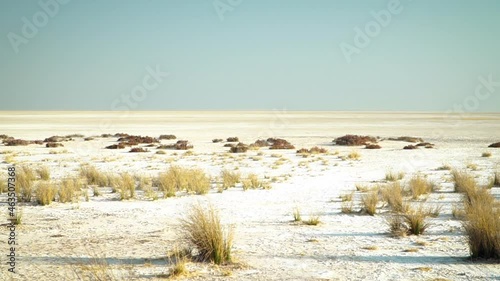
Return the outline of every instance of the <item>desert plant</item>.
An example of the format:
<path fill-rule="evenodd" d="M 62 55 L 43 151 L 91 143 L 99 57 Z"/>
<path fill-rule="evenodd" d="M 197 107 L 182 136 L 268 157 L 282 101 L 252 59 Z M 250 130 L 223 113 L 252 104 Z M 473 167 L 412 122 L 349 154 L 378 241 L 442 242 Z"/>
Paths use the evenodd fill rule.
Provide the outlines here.
<path fill-rule="evenodd" d="M 394 212 L 402 212 L 404 211 L 403 200 L 403 189 L 401 185 L 398 181 L 396 181 L 381 189 L 381 192 L 383 200 L 387 202 Z"/>
<path fill-rule="evenodd" d="M 482 153 L 482 157 L 491 157 L 492 155 L 492 153 L 488 151 Z"/>
<path fill-rule="evenodd" d="M 127 173 L 123 173 L 120 177 L 120 198 L 121 200 L 125 200 L 136 197 L 135 196 L 135 186 L 136 188 L 135 179 L 131 175 Z"/>
<path fill-rule="evenodd" d="M 310 216 L 308 220 L 303 221 L 304 224 L 314 226 L 318 225 L 320 222 L 320 216 L 318 215 L 314 215 Z"/>
<path fill-rule="evenodd" d="M 434 184 L 430 181 L 424 178 L 423 176 L 419 175 L 415 175 L 409 182 L 409 189 L 411 192 L 413 200 L 418 198 L 422 195 L 428 194 L 432 192 Z"/>
<path fill-rule="evenodd" d="M 500 259 L 500 210 L 498 207 L 498 201 L 491 195 L 487 189 L 480 188 L 471 189 L 469 196 L 464 197 L 464 201 L 465 219 L 463 223 L 467 237 L 472 258 L 489 258 Z"/>
<path fill-rule="evenodd" d="M 452 170 L 452 175 L 454 182 L 454 186 L 455 192 L 466 193 L 466 194 L 475 189 L 476 187 L 476 183 L 474 179 L 470 174 L 463 170 L 459 171 L 460 170 Z"/>
<path fill-rule="evenodd" d="M 98 186 L 93 186 L 92 189 L 94 198 L 95 197 L 97 197 L 101 195 L 100 191 Z"/>
<path fill-rule="evenodd" d="M 50 178 L 50 169 L 48 167 L 44 166 L 43 166 L 39 168 L 38 168 L 36 172 L 37 172 L 38 176 L 43 180 L 49 180 Z"/>
<path fill-rule="evenodd" d="M 213 261 L 214 263 L 219 265 L 227 262 L 231 262 L 231 251 L 233 240 L 233 228 L 224 228 L 221 223 L 219 213 L 211 204 L 208 206 L 203 206 L 199 203 L 194 205 L 189 209 L 185 218 L 181 219 L 181 228 L 183 237 L 195 247 L 199 255 L 199 258 L 204 261 Z"/>
<path fill-rule="evenodd" d="M 23 210 L 18 208 L 13 214 L 13 216 L 11 216 L 11 212 L 7 213 L 7 218 L 12 224 L 16 225 L 20 225 L 22 224 L 23 216 Z"/>
<path fill-rule="evenodd" d="M 339 196 L 342 202 L 348 202 L 352 201 L 354 194 L 354 190 L 353 192 L 344 194 L 340 196 Z"/>
<path fill-rule="evenodd" d="M 206 175 L 204 171 L 200 169 L 192 169 L 187 171 L 187 184 L 186 188 L 188 192 L 193 192 L 196 194 L 201 195 L 206 194 L 210 191 L 211 185 L 210 178 Z"/>
<path fill-rule="evenodd" d="M 86 180 L 89 185 L 97 185 L 102 187 L 109 186 L 110 186 L 110 183 L 106 174 L 99 171 L 98 170 L 95 166 L 89 165 L 82 165 L 80 168 L 80 175 Z"/>
<path fill-rule="evenodd" d="M 376 191 L 372 191 L 362 196 L 362 202 L 364 206 L 364 210 L 367 211 L 365 212 L 372 216 L 375 215 L 377 207 L 378 201 L 379 201 L 378 192 Z"/>
<path fill-rule="evenodd" d="M 388 171 L 387 173 L 386 171 L 385 177 L 386 181 L 395 181 L 400 180 L 404 178 L 405 174 L 404 172 L 399 172 L 397 173 L 392 171 Z"/>
<path fill-rule="evenodd" d="M 247 178 L 242 181 L 243 190 L 251 189 L 255 189 L 263 187 L 262 186 L 262 182 L 260 181 L 259 180 L 257 175 L 253 173 L 252 173 L 248 175 Z"/>
<path fill-rule="evenodd" d="M 18 170 L 16 174 L 16 189 L 17 197 L 18 201 L 23 202 L 31 202 L 32 196 L 33 195 L 34 181 L 36 177 L 34 173 L 30 168 L 25 166 L 21 166 Z"/>
<path fill-rule="evenodd" d="M 396 215 L 389 216 L 386 221 L 389 227 L 389 230 L 391 234 L 395 237 L 402 237 L 407 235 L 408 233 L 408 228 L 404 221 L 404 220 L 403 216 L 399 214 L 394 214 Z"/>
<path fill-rule="evenodd" d="M 430 211 L 424 208 L 421 204 L 418 209 L 411 208 L 404 214 L 402 216 L 407 226 L 409 234 L 418 235 L 423 234 L 425 230 L 429 227 L 429 223 L 426 220 Z"/>
<path fill-rule="evenodd" d="M 342 201 L 341 206 L 341 212 L 345 214 L 349 214 L 353 213 L 353 205 L 354 207 L 353 201 Z"/>
<path fill-rule="evenodd" d="M 158 188 L 163 192 L 165 198 L 175 196 L 177 191 L 184 189 L 187 185 L 187 181 L 185 169 L 180 167 L 175 166 L 171 166 L 166 172 L 160 173 L 157 180 L 158 184 Z"/>
<path fill-rule="evenodd" d="M 72 202 L 73 199 L 75 195 L 75 190 L 76 192 L 79 188 L 79 183 L 77 179 L 64 179 L 63 181 L 62 179 L 58 192 L 59 198 L 59 202 L 63 203 Z"/>
<path fill-rule="evenodd" d="M 36 202 L 41 205 L 47 205 L 51 204 L 54 200 L 56 195 L 57 190 L 53 183 L 49 182 L 39 182 L 36 188 L 35 194 L 36 196 Z"/>
<path fill-rule="evenodd" d="M 234 186 L 241 181 L 241 175 L 239 172 L 235 172 L 225 169 L 221 171 L 222 183 L 224 189 L 226 189 Z"/>
<path fill-rule="evenodd" d="M 493 184 L 493 186 L 500 186 L 500 171 L 496 171 L 494 175 Z"/>
<path fill-rule="evenodd" d="M 348 159 L 355 160 L 359 160 L 361 158 L 361 154 L 358 152 L 354 150 L 350 152 L 347 156 Z"/>
<path fill-rule="evenodd" d="M 295 222 L 299 222 L 303 220 L 302 219 L 300 209 L 299 207 L 295 207 L 293 211 L 293 218 Z"/>
<path fill-rule="evenodd" d="M 186 266 L 188 259 L 188 252 L 176 249 L 175 249 L 171 255 L 169 255 L 169 257 L 170 263 L 174 266 L 170 269 L 169 276 L 170 277 L 174 277 L 181 276 L 187 273 L 188 271 L 186 267 Z"/>

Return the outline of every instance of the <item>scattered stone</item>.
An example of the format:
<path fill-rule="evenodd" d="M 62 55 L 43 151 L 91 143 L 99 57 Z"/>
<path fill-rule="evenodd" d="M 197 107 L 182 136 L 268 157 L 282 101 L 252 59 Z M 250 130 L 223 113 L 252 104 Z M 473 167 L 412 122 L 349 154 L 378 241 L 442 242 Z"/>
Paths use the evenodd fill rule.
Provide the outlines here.
<path fill-rule="evenodd" d="M 269 145 L 269 143 L 265 140 L 259 140 L 255 141 L 252 145 L 256 147 L 265 147 Z"/>
<path fill-rule="evenodd" d="M 235 145 L 236 144 L 226 143 L 228 144 L 224 144 L 224 147 L 234 147 Z"/>
<path fill-rule="evenodd" d="M 3 143 L 7 146 L 25 146 L 31 144 L 31 142 L 26 140 L 18 139 L 8 138 L 3 141 Z"/>
<path fill-rule="evenodd" d="M 242 143 L 238 143 L 238 144 L 230 148 L 230 152 L 235 153 L 244 153 L 248 151 L 249 147 L 248 145 Z"/>
<path fill-rule="evenodd" d="M 62 147 L 65 146 L 61 143 L 53 142 L 47 142 L 46 145 L 47 148 L 53 148 Z"/>
<path fill-rule="evenodd" d="M 123 133 L 117 133 L 113 136 L 116 137 L 120 137 L 118 138 L 127 137 L 129 136 L 129 134 Z"/>
<path fill-rule="evenodd" d="M 121 137 L 117 140 L 120 142 L 138 144 L 144 144 L 157 143 L 160 141 L 157 139 L 152 137 L 146 136 L 139 136 L 129 135 L 131 136 Z"/>
<path fill-rule="evenodd" d="M 66 138 L 61 136 L 51 136 L 53 137 L 46 138 L 44 141 L 44 142 L 49 143 L 61 142 L 66 140 Z"/>
<path fill-rule="evenodd" d="M 65 137 L 66 139 L 79 138 L 84 138 L 84 135 L 80 134 L 69 134 L 71 135 L 66 135 Z"/>
<path fill-rule="evenodd" d="M 109 134 L 101 134 L 101 137 L 104 138 L 110 138 L 114 136 L 110 134 Z"/>
<path fill-rule="evenodd" d="M 0 137 L 1 141 L 2 140 L 9 138 L 9 136 L 4 134 L 1 134 Z"/>
<path fill-rule="evenodd" d="M 421 143 L 425 141 L 422 138 L 406 136 L 400 136 L 402 137 L 394 138 L 389 138 L 389 140 L 396 141 L 401 141 L 415 143 L 419 142 Z"/>
<path fill-rule="evenodd" d="M 334 141 L 336 145 L 351 146 L 355 146 L 366 145 L 370 143 L 376 143 L 377 141 L 378 140 L 374 137 L 370 136 L 350 135 L 345 135 L 345 136 L 335 139 Z"/>
<path fill-rule="evenodd" d="M 223 142 L 223 139 L 213 139 L 212 142 L 215 143 L 219 143 Z"/>
<path fill-rule="evenodd" d="M 498 143 L 494 143 L 488 146 L 488 147 L 495 148 L 500 148 L 500 142 L 496 142 Z"/>
<path fill-rule="evenodd" d="M 160 135 L 159 139 L 162 140 L 175 140 L 177 137 L 174 135 Z"/>
<path fill-rule="evenodd" d="M 116 144 L 110 145 L 104 148 L 109 149 L 124 149 L 126 146 L 122 143 L 118 144 Z"/>
<path fill-rule="evenodd" d="M 408 145 L 406 146 L 402 149 L 409 150 L 414 149 L 418 149 L 418 147 L 414 145 Z"/>
<path fill-rule="evenodd" d="M 381 149 L 381 146 L 377 144 L 367 144 L 365 147 L 365 149 Z"/>
<path fill-rule="evenodd" d="M 41 140 L 35 140 L 33 141 L 32 142 L 32 143 L 40 145 L 43 145 L 45 143 Z"/>
<path fill-rule="evenodd" d="M 87 137 L 83 139 L 85 140 L 83 141 L 91 141 L 95 139 L 92 137 Z"/>
<path fill-rule="evenodd" d="M 239 138 L 237 137 L 229 137 L 228 139 L 227 137 L 227 142 L 239 142 Z"/>
<path fill-rule="evenodd" d="M 304 148 L 297 150 L 297 154 L 320 154 L 327 153 L 328 151 L 327 149 L 323 148 L 321 148 L 316 146 L 309 149 Z"/>
<path fill-rule="evenodd" d="M 288 141 L 284 139 L 279 139 L 279 138 L 277 139 L 272 139 L 273 141 L 271 146 L 270 149 L 295 149 L 295 147 L 290 143 Z"/>
<path fill-rule="evenodd" d="M 133 148 L 128 152 L 133 153 L 139 153 L 148 152 L 150 151 L 141 147 L 136 147 L 134 148 Z"/>
<path fill-rule="evenodd" d="M 434 148 L 434 145 L 426 145 L 425 148 L 428 149 Z"/>
<path fill-rule="evenodd" d="M 428 142 L 421 142 L 416 145 L 417 146 L 424 146 L 424 147 L 429 145 L 432 146 L 434 145 Z"/>

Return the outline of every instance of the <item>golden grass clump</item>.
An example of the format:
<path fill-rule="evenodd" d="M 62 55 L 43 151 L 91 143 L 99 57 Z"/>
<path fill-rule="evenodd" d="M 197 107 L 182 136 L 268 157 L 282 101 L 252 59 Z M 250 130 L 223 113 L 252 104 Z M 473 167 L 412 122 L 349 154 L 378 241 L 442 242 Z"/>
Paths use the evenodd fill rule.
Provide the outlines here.
<path fill-rule="evenodd" d="M 423 234 L 425 230 L 429 227 L 429 224 L 426 220 L 431 212 L 429 209 L 425 209 L 421 204 L 418 209 L 409 208 L 407 212 L 402 215 L 407 226 L 409 234 L 418 235 Z"/>
<path fill-rule="evenodd" d="M 395 181 L 400 180 L 404 178 L 405 174 L 404 172 L 398 172 L 398 173 L 391 171 L 387 171 L 385 175 L 385 180 L 388 181 Z"/>
<path fill-rule="evenodd" d="M 318 215 L 311 215 L 308 220 L 303 221 L 304 224 L 307 225 L 314 226 L 318 225 L 321 221 L 320 220 L 320 216 Z"/>
<path fill-rule="evenodd" d="M 61 184 L 58 191 L 59 198 L 59 202 L 63 203 L 72 202 L 74 197 L 75 197 L 75 192 L 80 189 L 80 183 L 78 179 L 65 179 L 61 181 Z"/>
<path fill-rule="evenodd" d="M 198 256 L 202 261 L 211 261 L 218 265 L 230 262 L 232 261 L 231 251 L 233 240 L 233 228 L 226 228 L 222 225 L 218 211 L 211 205 L 203 206 L 198 203 L 194 205 L 189 209 L 185 218 L 181 219 L 181 228 L 183 237 L 197 250 Z"/>
<path fill-rule="evenodd" d="M 471 255 L 474 258 L 500 259 L 500 209 L 498 205 L 499 203 L 491 194 L 487 189 L 481 188 L 476 188 L 469 190 L 469 193 L 464 196 L 464 203 L 465 219 L 463 223 L 467 237 Z"/>
<path fill-rule="evenodd" d="M 454 186 L 455 192 L 463 193 L 467 193 L 471 190 L 475 189 L 476 187 L 476 183 L 472 175 L 463 170 L 458 170 L 454 169 L 456 170 L 452 170 L 452 178 L 453 176 Z"/>
<path fill-rule="evenodd" d="M 376 191 L 372 191 L 362 196 L 362 202 L 364 206 L 364 210 L 367 211 L 365 212 L 372 216 L 375 215 L 377 207 L 377 205 L 379 201 L 378 192 Z"/>
<path fill-rule="evenodd" d="M 409 182 L 409 189 L 411 192 L 413 200 L 414 199 L 418 199 L 421 195 L 425 195 L 431 193 L 433 189 L 434 184 L 430 181 L 424 178 L 423 176 L 419 175 L 415 175 Z"/>
<path fill-rule="evenodd" d="M 128 173 L 122 173 L 120 177 L 119 192 L 120 190 L 120 200 L 125 200 L 136 197 L 135 196 L 135 190 L 136 186 L 134 177 L 132 176 Z"/>
<path fill-rule="evenodd" d="M 187 192 L 192 192 L 198 195 L 201 195 L 206 194 L 210 191 L 211 187 L 211 182 L 210 178 L 203 170 L 199 169 L 192 169 L 187 171 L 186 172 L 187 184 L 186 188 Z"/>
<path fill-rule="evenodd" d="M 248 175 L 247 178 L 242 181 L 243 190 L 253 189 L 257 189 L 262 187 L 263 185 L 261 181 L 259 181 L 258 177 L 256 174 L 252 173 Z"/>
<path fill-rule="evenodd" d="M 226 189 L 234 186 L 241 181 L 241 175 L 239 172 L 235 172 L 225 169 L 221 171 L 222 183 L 223 188 Z"/>
<path fill-rule="evenodd" d="M 43 167 L 39 167 L 36 171 L 41 180 L 49 180 L 50 178 L 50 169 L 46 166 L 41 166 Z"/>
<path fill-rule="evenodd" d="M 36 178 L 35 174 L 32 169 L 26 166 L 21 166 L 16 173 L 16 190 L 18 201 L 23 202 L 31 202 L 32 197 L 34 189 L 34 181 Z"/>
<path fill-rule="evenodd" d="M 341 204 L 341 212 L 345 214 L 349 214 L 353 213 L 353 209 L 354 205 L 353 201 L 342 201 Z"/>
<path fill-rule="evenodd" d="M 42 206 L 51 204 L 54 200 L 56 195 L 57 190 L 53 183 L 51 182 L 39 182 L 37 185 L 35 193 L 36 197 L 36 202 Z"/>
<path fill-rule="evenodd" d="M 359 160 L 361 158 L 361 154 L 358 151 L 354 150 L 350 152 L 347 156 L 348 159 L 353 160 Z"/>
<path fill-rule="evenodd" d="M 399 182 L 397 181 L 396 181 L 392 183 L 381 189 L 381 192 L 383 200 L 386 201 L 391 208 L 394 212 L 404 212 L 403 195 L 403 188 Z"/>
<path fill-rule="evenodd" d="M 182 189 L 186 187 L 187 183 L 186 173 L 183 168 L 175 166 L 171 166 L 167 171 L 159 174 L 158 179 L 158 187 L 163 193 L 165 198 L 171 197 L 175 196 L 177 191 Z"/>
<path fill-rule="evenodd" d="M 293 218 L 294 220 L 292 221 L 298 222 L 302 221 L 302 219 L 300 209 L 299 207 L 295 207 L 293 211 Z"/>
<path fill-rule="evenodd" d="M 88 184 L 91 185 L 97 185 L 103 187 L 107 186 L 111 186 L 108 177 L 105 173 L 100 172 L 95 166 L 89 165 L 82 165 L 80 168 L 80 175 L 84 178 L 85 178 Z"/>
<path fill-rule="evenodd" d="M 482 153 L 482 157 L 491 157 L 492 155 L 492 153 L 488 151 Z"/>

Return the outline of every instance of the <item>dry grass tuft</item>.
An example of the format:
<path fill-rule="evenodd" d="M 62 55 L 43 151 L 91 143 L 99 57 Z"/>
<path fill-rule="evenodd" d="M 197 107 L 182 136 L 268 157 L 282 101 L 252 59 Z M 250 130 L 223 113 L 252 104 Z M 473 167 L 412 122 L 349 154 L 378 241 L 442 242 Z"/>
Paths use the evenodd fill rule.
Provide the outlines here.
<path fill-rule="evenodd" d="M 405 174 L 404 172 L 398 172 L 398 173 L 391 171 L 387 171 L 385 175 L 385 180 L 388 181 L 395 181 L 400 180 L 404 178 Z"/>
<path fill-rule="evenodd" d="M 126 200 L 131 198 L 135 198 L 135 191 L 136 185 L 134 177 L 127 173 L 123 173 L 120 177 L 120 182 L 119 186 L 120 194 L 120 200 Z"/>
<path fill-rule="evenodd" d="M 377 205 L 379 201 L 378 192 L 376 191 L 372 191 L 362 196 L 362 202 L 364 206 L 364 210 L 367 211 L 365 212 L 372 216 L 375 215 L 377 207 Z"/>
<path fill-rule="evenodd" d="M 429 209 L 425 209 L 421 204 L 418 209 L 409 208 L 407 213 L 403 214 L 402 216 L 407 226 L 409 234 L 418 235 L 423 234 L 425 230 L 429 227 L 429 223 L 425 222 L 430 212 Z"/>
<path fill-rule="evenodd" d="M 56 188 L 52 182 L 39 182 L 37 185 L 35 193 L 36 195 L 36 202 L 42 206 L 51 204 L 54 201 L 56 194 L 57 189 Z"/>
<path fill-rule="evenodd" d="M 80 183 L 78 179 L 66 179 L 61 182 L 61 184 L 58 192 L 59 198 L 59 202 L 63 203 L 72 202 L 72 201 L 75 196 L 75 191 L 79 190 L 80 188 Z"/>
<path fill-rule="evenodd" d="M 302 222 L 306 225 L 314 226 L 318 225 L 321 221 L 320 220 L 320 216 L 318 215 L 314 215 L 310 216 L 308 220 Z"/>
<path fill-rule="evenodd" d="M 361 158 L 361 154 L 357 151 L 354 150 L 350 152 L 347 156 L 348 159 L 353 160 L 359 160 Z"/>
<path fill-rule="evenodd" d="M 206 194 L 210 191 L 211 187 L 211 182 L 210 177 L 206 175 L 204 171 L 200 169 L 192 169 L 187 171 L 187 184 L 186 189 L 188 192 L 192 192 L 198 195 L 201 195 Z"/>
<path fill-rule="evenodd" d="M 423 176 L 419 175 L 415 175 L 409 182 L 409 189 L 411 192 L 413 200 L 414 199 L 418 199 L 421 195 L 425 195 L 431 193 L 433 189 L 434 184 L 430 181 L 426 179 Z"/>
<path fill-rule="evenodd" d="M 452 175 L 454 183 L 454 186 L 455 192 L 466 193 L 476 188 L 476 183 L 472 175 L 463 170 L 459 171 L 460 170 L 452 170 Z"/>
<path fill-rule="evenodd" d="M 386 201 L 391 208 L 394 212 L 404 212 L 403 195 L 403 189 L 400 183 L 396 181 L 381 189 L 381 192 L 383 200 Z"/>
<path fill-rule="evenodd" d="M 345 214 L 349 214 L 353 213 L 353 209 L 354 205 L 353 201 L 343 201 L 341 204 L 341 212 Z"/>
<path fill-rule="evenodd" d="M 293 221 L 298 222 L 302 221 L 302 219 L 300 209 L 299 207 L 295 207 L 293 211 Z"/>
<path fill-rule="evenodd" d="M 190 169 L 173 166 L 166 172 L 160 174 L 157 180 L 159 189 L 164 192 L 164 197 L 171 197 L 175 196 L 177 191 L 185 190 L 189 192 L 201 195 L 209 192 L 211 187 L 211 182 L 210 177 L 206 175 L 204 171 L 200 169 Z"/>
<path fill-rule="evenodd" d="M 487 152 L 483 152 L 482 155 L 482 157 L 491 157 L 492 155 L 492 153 L 488 151 Z"/>
<path fill-rule="evenodd" d="M 44 166 L 43 166 L 39 168 L 36 171 L 41 180 L 49 180 L 50 178 L 50 169 L 48 167 Z"/>
<path fill-rule="evenodd" d="M 252 173 L 248 175 L 247 178 L 242 181 L 243 190 L 254 189 L 262 188 L 263 184 L 261 181 L 260 182 L 257 175 L 253 173 Z"/>
<path fill-rule="evenodd" d="M 87 184 L 92 185 L 97 185 L 101 187 L 112 186 L 113 188 L 113 186 L 105 173 L 100 172 L 95 166 L 89 165 L 82 165 L 80 168 L 80 174 L 87 182 Z"/>
<path fill-rule="evenodd" d="M 471 256 L 475 258 L 487 258 L 500 259 L 500 209 L 498 206 L 498 202 L 487 189 L 481 188 L 475 188 L 470 190 L 464 197 L 464 201 L 465 219 L 463 223 L 468 240 Z"/>
<path fill-rule="evenodd" d="M 36 178 L 35 174 L 32 169 L 26 166 L 22 166 L 17 169 L 16 176 L 16 188 L 17 198 L 19 202 L 31 202 L 32 197 L 34 189 L 34 181 Z"/>
<path fill-rule="evenodd" d="M 234 186 L 241 181 L 241 174 L 238 172 L 233 172 L 229 170 L 225 169 L 221 171 L 222 183 L 223 188 L 226 189 Z"/>
<path fill-rule="evenodd" d="M 233 240 L 233 228 L 224 228 L 221 223 L 219 213 L 212 205 L 204 206 L 196 204 L 189 209 L 185 218 L 181 219 L 181 225 L 183 237 L 192 244 L 198 253 L 198 257 L 203 261 L 211 261 L 218 265 L 231 262 L 231 251 Z"/>

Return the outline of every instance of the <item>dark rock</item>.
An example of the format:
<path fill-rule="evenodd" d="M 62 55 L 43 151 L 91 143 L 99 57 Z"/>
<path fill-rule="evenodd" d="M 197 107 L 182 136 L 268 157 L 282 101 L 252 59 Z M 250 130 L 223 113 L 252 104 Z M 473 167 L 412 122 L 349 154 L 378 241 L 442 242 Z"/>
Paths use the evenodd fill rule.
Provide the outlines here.
<path fill-rule="evenodd" d="M 409 150 L 414 149 L 418 149 L 418 147 L 414 145 L 408 145 L 406 146 L 402 149 Z"/>
<path fill-rule="evenodd" d="M 223 139 L 213 139 L 212 142 L 215 143 L 219 143 L 223 142 Z"/>
<path fill-rule="evenodd" d="M 91 141 L 95 139 L 92 137 L 87 137 L 83 139 L 85 140 L 83 141 Z"/>
<path fill-rule="evenodd" d="M 61 142 L 67 139 L 65 137 L 57 136 L 53 136 L 48 138 L 47 138 L 43 141 L 46 142 Z"/>
<path fill-rule="evenodd" d="M 260 147 L 265 147 L 269 145 L 267 141 L 265 140 L 258 140 L 254 142 L 253 145 L 253 146 Z"/>
<path fill-rule="evenodd" d="M 133 153 L 138 153 L 149 152 L 148 150 L 141 147 L 137 147 L 133 148 L 128 152 Z"/>
<path fill-rule="evenodd" d="M 31 142 L 26 140 L 18 139 L 8 138 L 3 141 L 3 143 L 7 146 L 25 146 L 30 144 Z"/>
<path fill-rule="evenodd" d="M 248 145 L 242 143 L 238 143 L 238 144 L 230 148 L 230 152 L 235 153 L 244 153 L 248 151 L 249 147 Z"/>
<path fill-rule="evenodd" d="M 125 145 L 121 143 L 117 144 L 110 145 L 104 148 L 109 149 L 124 149 L 125 147 Z"/>
<path fill-rule="evenodd" d="M 47 148 L 52 148 L 61 147 L 65 146 L 61 143 L 53 142 L 47 142 L 46 145 Z"/>
<path fill-rule="evenodd" d="M 140 144 L 144 144 L 157 143 L 159 142 L 158 139 L 152 137 L 146 136 L 136 136 L 130 135 L 132 136 L 121 137 L 117 140 L 120 142 L 124 142 Z"/>
<path fill-rule="evenodd" d="M 224 147 L 233 147 L 237 145 L 228 143 L 226 143 L 228 144 L 224 144 Z"/>
<path fill-rule="evenodd" d="M 421 142 L 416 145 L 417 146 L 424 146 L 424 147 L 429 145 L 432 146 L 434 145 L 428 142 Z"/>
<path fill-rule="evenodd" d="M 365 147 L 365 149 L 381 149 L 381 146 L 377 144 L 367 144 Z"/>
<path fill-rule="evenodd" d="M 227 137 L 227 142 L 239 142 L 239 138 L 237 137 L 229 137 L 228 139 Z"/>
<path fill-rule="evenodd" d="M 494 143 L 488 146 L 488 147 L 495 148 L 500 148 L 500 142 L 496 142 L 498 143 Z"/>
<path fill-rule="evenodd" d="M 109 134 L 101 134 L 101 137 L 104 138 L 109 138 L 114 136 L 110 134 Z"/>
<path fill-rule="evenodd" d="M 369 143 L 376 143 L 377 141 L 378 140 L 374 137 L 370 136 L 350 135 L 345 135 L 345 136 L 335 139 L 334 141 L 336 145 L 351 146 L 355 146 L 366 145 Z"/>
<path fill-rule="evenodd" d="M 175 140 L 177 137 L 174 135 L 160 135 L 159 139 L 162 140 Z"/>
<path fill-rule="evenodd" d="M 273 139 L 272 145 L 271 145 L 270 149 L 295 149 L 295 147 L 290 143 L 286 140 L 285 139 L 281 139 L 277 138 L 279 139 Z"/>

